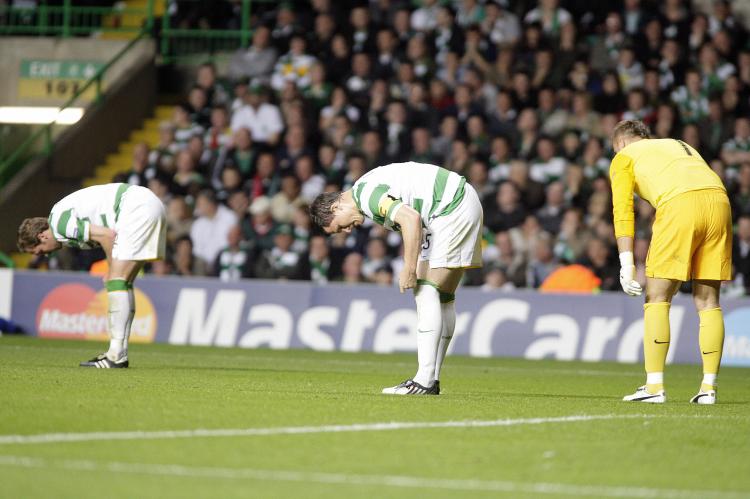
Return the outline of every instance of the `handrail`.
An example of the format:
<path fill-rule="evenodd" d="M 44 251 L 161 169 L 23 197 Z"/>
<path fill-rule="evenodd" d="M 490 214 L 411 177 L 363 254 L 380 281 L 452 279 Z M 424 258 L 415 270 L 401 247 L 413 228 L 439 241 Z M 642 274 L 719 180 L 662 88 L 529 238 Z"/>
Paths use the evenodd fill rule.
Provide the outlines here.
<path fill-rule="evenodd" d="M 9 177 L 8 173 L 13 174 L 14 163 L 41 137 L 44 136 L 43 156 L 50 157 L 53 149 L 52 132 L 52 127 L 57 123 L 54 121 L 44 125 L 25 140 L 11 155 L 0 163 L 0 187 Z M 102 96 L 101 83 L 106 72 L 117 62 L 137 43 L 147 36 L 149 31 L 142 29 L 138 36 L 132 40 L 124 47 L 109 61 L 104 65 L 60 107 L 60 111 L 70 107 L 85 92 L 93 85 L 96 84 L 96 96 L 94 100 L 95 105 L 101 102 Z"/>

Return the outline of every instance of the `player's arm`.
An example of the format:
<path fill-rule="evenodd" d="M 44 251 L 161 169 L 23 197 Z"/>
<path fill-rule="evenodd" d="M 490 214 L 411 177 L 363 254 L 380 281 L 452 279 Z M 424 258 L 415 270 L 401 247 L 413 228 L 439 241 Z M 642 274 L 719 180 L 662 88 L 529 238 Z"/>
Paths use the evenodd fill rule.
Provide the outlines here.
<path fill-rule="evenodd" d="M 108 260 L 111 260 L 112 249 L 116 235 L 115 231 L 106 227 L 93 224 L 89 224 L 89 240 L 98 243 L 104 250 Z"/>
<path fill-rule="evenodd" d="M 613 214 L 619 257 L 621 265 L 620 280 L 623 289 L 628 295 L 637 296 L 643 293 L 640 285 L 635 279 L 635 269 L 633 252 L 634 226 L 634 216 L 633 199 L 635 179 L 632 158 L 619 152 L 613 159 L 610 168 L 610 177 L 613 196 Z"/>
<path fill-rule="evenodd" d="M 396 212 L 393 219 L 401 228 L 401 232 L 404 245 L 404 266 L 399 277 L 399 288 L 402 293 L 407 289 L 413 289 L 416 285 L 417 277 L 416 273 L 418 256 L 422 240 L 422 222 L 420 214 L 408 205 L 402 204 Z"/>
<path fill-rule="evenodd" d="M 386 192 L 379 200 L 377 204 L 377 212 L 389 222 L 396 225 L 400 228 L 404 245 L 404 266 L 399 277 L 399 286 L 401 293 L 416 286 L 416 277 L 417 261 L 422 238 L 422 224 L 420 214 L 415 210 L 398 199 L 390 196 Z"/>

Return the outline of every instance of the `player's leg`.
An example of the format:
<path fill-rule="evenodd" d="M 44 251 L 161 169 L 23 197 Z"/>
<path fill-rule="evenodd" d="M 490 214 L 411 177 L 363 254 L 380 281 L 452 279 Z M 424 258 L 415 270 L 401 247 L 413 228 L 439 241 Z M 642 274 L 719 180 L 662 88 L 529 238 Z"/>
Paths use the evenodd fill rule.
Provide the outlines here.
<path fill-rule="evenodd" d="M 723 349 L 724 331 L 723 313 L 720 307 L 720 282 L 731 278 L 732 226 L 730 205 L 726 194 L 720 191 L 699 191 L 702 210 L 705 236 L 696 250 L 692 258 L 693 276 L 693 298 L 699 317 L 699 343 L 703 364 L 703 377 L 700 389 L 690 402 L 713 405 L 716 401 L 716 380 L 718 373 Z"/>
<path fill-rule="evenodd" d="M 108 319 L 110 339 L 109 347 L 106 353 L 80 364 L 84 367 L 96 367 L 107 368 L 128 366 L 127 351 L 127 340 L 132 319 L 134 312 L 134 300 L 131 307 L 132 282 L 143 262 L 124 260 L 112 259 L 105 286 L 107 291 L 108 303 Z"/>
<path fill-rule="evenodd" d="M 681 281 L 689 280 L 690 274 L 690 259 L 694 248 L 695 208 L 690 197 L 682 195 L 676 198 L 657 210 L 653 233 L 646 264 L 646 302 L 644 306 L 644 330 L 643 347 L 645 368 L 647 375 L 646 385 L 642 386 L 633 394 L 623 397 L 627 401 L 637 401 L 659 403 L 666 401 L 666 395 L 664 389 L 664 369 L 670 342 L 669 312 L 673 295 L 677 290 Z"/>
<path fill-rule="evenodd" d="M 441 291 L 440 296 L 441 306 L 442 328 L 437 350 L 434 379 L 439 382 L 441 369 L 451 341 L 453 337 L 456 322 L 455 303 L 455 291 L 464 273 L 464 269 L 449 269 L 441 268 L 439 269 L 431 269 L 428 273 L 428 279 L 438 284 Z"/>
<path fill-rule="evenodd" d="M 417 343 L 418 369 L 413 378 L 393 387 L 383 389 L 384 394 L 410 395 L 415 394 L 432 394 L 437 391 L 434 381 L 438 345 L 442 331 L 442 320 L 439 284 L 427 279 L 429 266 L 428 261 L 419 261 L 417 270 L 418 284 L 414 291 L 417 315 Z"/>
<path fill-rule="evenodd" d="M 724 335 L 724 327 L 723 314 L 719 302 L 719 294 L 721 281 L 711 280 L 693 280 L 693 298 L 699 317 L 699 342 L 703 364 L 703 378 L 699 392 L 690 402 L 704 404 L 711 404 L 715 402 L 716 383 L 723 349 Z"/>

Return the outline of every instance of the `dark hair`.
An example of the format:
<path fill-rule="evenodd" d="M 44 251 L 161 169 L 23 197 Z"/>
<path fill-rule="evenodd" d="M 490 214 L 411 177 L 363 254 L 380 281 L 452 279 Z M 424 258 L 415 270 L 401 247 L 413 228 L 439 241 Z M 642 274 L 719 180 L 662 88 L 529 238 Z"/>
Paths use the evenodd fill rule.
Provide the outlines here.
<path fill-rule="evenodd" d="M 338 201 L 341 194 L 340 192 L 326 192 L 317 196 L 311 205 L 309 211 L 311 219 L 316 225 L 322 228 L 328 227 L 332 221 L 333 217 L 332 205 Z"/>
<path fill-rule="evenodd" d="M 612 136 L 613 140 L 618 137 L 623 136 L 644 138 L 646 139 L 650 138 L 650 132 L 647 126 L 642 121 L 636 120 L 622 120 L 615 127 Z"/>
<path fill-rule="evenodd" d="M 39 238 L 40 234 L 49 228 L 49 224 L 47 219 L 42 217 L 35 217 L 23 220 L 18 230 L 17 245 L 18 249 L 23 252 L 28 252 L 40 243 Z"/>

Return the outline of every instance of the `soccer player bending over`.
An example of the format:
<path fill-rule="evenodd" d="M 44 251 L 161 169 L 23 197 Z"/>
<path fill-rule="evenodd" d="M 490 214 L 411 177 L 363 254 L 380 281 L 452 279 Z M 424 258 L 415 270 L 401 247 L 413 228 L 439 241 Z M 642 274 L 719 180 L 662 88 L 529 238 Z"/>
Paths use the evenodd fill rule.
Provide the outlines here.
<path fill-rule="evenodd" d="M 166 225 L 164 205 L 150 190 L 143 187 L 119 183 L 113 183 L 85 188 L 72 193 L 54 205 L 48 218 L 37 217 L 25 219 L 19 227 L 18 236 L 18 246 L 20 250 L 38 255 L 46 254 L 60 249 L 63 245 L 76 248 L 89 249 L 99 246 L 105 251 L 109 269 L 105 281 L 108 297 L 108 317 L 110 344 L 108 351 L 80 364 L 83 367 L 110 368 L 127 368 L 129 364 L 127 352 L 129 335 L 135 312 L 133 282 L 138 272 L 146 261 L 164 258 L 166 242 Z"/>
<path fill-rule="evenodd" d="M 625 401 L 660 403 L 666 402 L 663 373 L 670 340 L 669 310 L 672 298 L 682 281 L 692 280 L 693 298 L 699 317 L 699 343 L 703 364 L 703 380 L 698 392 L 689 402 L 701 404 L 714 404 L 716 400 L 716 381 L 723 348 L 724 326 L 719 294 L 721 281 L 731 279 L 732 222 L 730 205 L 724 185 L 695 149 L 682 141 L 673 139 L 650 139 L 648 128 L 641 121 L 621 121 L 614 130 L 612 140 L 615 154 L 610 167 L 615 229 L 621 265 L 620 281 L 624 291 L 631 296 L 641 295 L 641 287 L 634 279 L 633 239 L 634 233 L 633 192 L 648 201 L 656 210 L 646 268 L 646 302 L 644 306 L 644 353 L 647 382 L 633 394 L 624 397 Z"/>
<path fill-rule="evenodd" d="M 377 167 L 361 177 L 348 191 L 320 194 L 310 207 L 312 220 L 328 233 L 349 232 L 363 223 L 365 216 L 389 229 L 401 232 L 404 246 L 404 266 L 399 276 L 399 291 L 414 289 L 417 313 L 417 335 L 418 369 L 414 377 L 395 386 L 383 389 L 383 393 L 399 395 L 438 395 L 440 391 L 439 379 L 441 367 L 454 332 L 456 317 L 453 296 L 465 269 L 482 266 L 480 241 L 483 213 L 479 199 L 475 191 L 462 176 L 431 164 L 407 162 Z"/>

